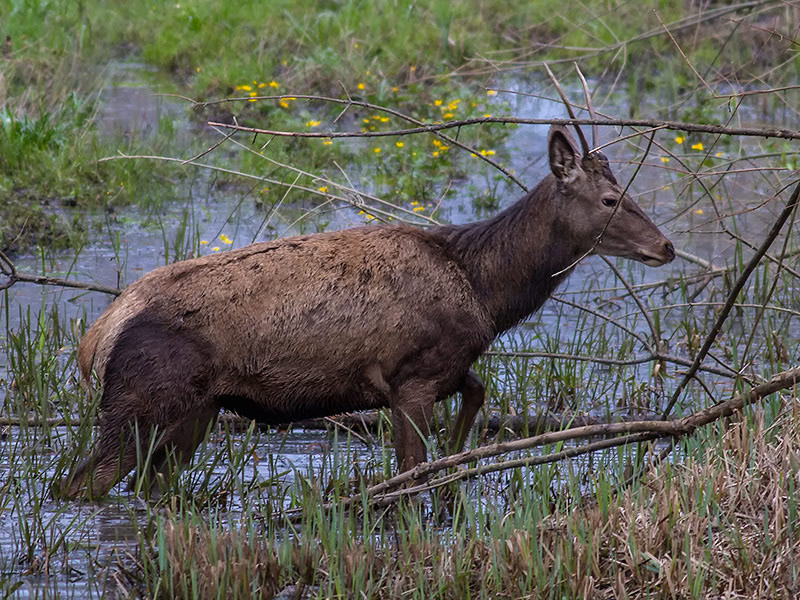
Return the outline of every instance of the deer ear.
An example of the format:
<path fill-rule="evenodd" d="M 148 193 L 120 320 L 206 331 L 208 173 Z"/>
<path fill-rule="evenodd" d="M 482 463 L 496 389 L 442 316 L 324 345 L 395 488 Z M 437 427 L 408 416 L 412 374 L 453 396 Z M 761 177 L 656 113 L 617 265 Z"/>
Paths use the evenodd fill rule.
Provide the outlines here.
<path fill-rule="evenodd" d="M 549 131 L 548 140 L 548 146 L 550 166 L 553 173 L 558 180 L 565 182 L 572 180 L 578 175 L 581 169 L 580 165 L 579 154 L 575 141 L 565 128 L 554 124 Z"/>

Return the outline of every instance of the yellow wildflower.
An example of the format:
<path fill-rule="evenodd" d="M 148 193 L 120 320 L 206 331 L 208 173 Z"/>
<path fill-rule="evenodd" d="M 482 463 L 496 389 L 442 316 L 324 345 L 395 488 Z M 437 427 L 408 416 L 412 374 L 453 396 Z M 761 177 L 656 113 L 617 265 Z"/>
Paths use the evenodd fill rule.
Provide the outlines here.
<path fill-rule="evenodd" d="M 220 251 L 220 247 L 218 246 L 216 246 L 211 248 L 212 251 L 216 252 Z"/>
<path fill-rule="evenodd" d="M 224 233 L 220 235 L 220 239 L 224 244 L 229 245 L 233 243 L 233 241 Z"/>
<path fill-rule="evenodd" d="M 718 157 L 723 157 L 723 152 L 717 152 L 715 156 Z"/>
<path fill-rule="evenodd" d="M 257 87 L 259 88 L 263 88 L 266 87 L 267 84 L 263 82 L 260 82 Z"/>
<path fill-rule="evenodd" d="M 411 201 L 411 206 L 414 207 L 419 205 L 419 202 L 417 201 Z"/>
<path fill-rule="evenodd" d="M 704 214 L 704 211 L 702 209 L 698 209 L 694 211 L 695 214 L 702 215 Z"/>
<path fill-rule="evenodd" d="M 268 85 L 273 88 L 277 88 L 279 87 L 279 83 L 273 80 L 271 81 L 270 81 Z"/>
<path fill-rule="evenodd" d="M 359 83 L 358 82 L 357 87 L 360 90 L 364 90 L 365 88 L 365 84 L 363 83 Z"/>
<path fill-rule="evenodd" d="M 490 113 L 486 113 L 482 116 L 485 118 L 489 118 L 492 117 L 492 114 Z"/>
<path fill-rule="evenodd" d="M 251 91 L 252 89 L 250 85 L 245 85 L 247 84 L 243 85 L 240 85 L 236 86 L 236 90 L 241 91 Z"/>
<path fill-rule="evenodd" d="M 399 90 L 400 89 L 396 86 L 395 86 L 391 88 L 391 90 L 392 92 L 397 93 Z"/>
<path fill-rule="evenodd" d="M 365 118 L 361 120 L 363 121 L 361 122 L 366 123 L 370 123 L 370 120 L 366 118 Z"/>
<path fill-rule="evenodd" d="M 333 141 L 329 138 L 325 138 L 324 140 L 323 138 L 323 145 L 332 145 Z"/>
<path fill-rule="evenodd" d="M 495 90 L 488 90 L 487 93 L 488 96 L 496 96 L 498 92 Z"/>
<path fill-rule="evenodd" d="M 400 148 L 404 147 L 404 142 L 401 141 L 397 141 L 396 144 L 397 147 Z"/>
<path fill-rule="evenodd" d="M 660 159 L 662 163 L 666 163 L 670 162 L 670 158 L 668 157 L 661 157 Z"/>
<path fill-rule="evenodd" d="M 424 206 L 417 206 L 413 208 L 413 212 L 420 212 L 425 210 Z"/>
<path fill-rule="evenodd" d="M 318 188 L 318 192 L 319 191 L 323 193 L 325 193 L 328 191 L 328 187 L 326 186 L 322 186 Z"/>
<path fill-rule="evenodd" d="M 692 149 L 695 150 L 702 151 L 704 148 L 702 141 L 691 146 Z"/>
<path fill-rule="evenodd" d="M 316 127 L 319 125 L 320 125 L 321 121 L 317 120 L 309 120 L 306 124 L 307 127 L 311 128 Z"/>
<path fill-rule="evenodd" d="M 288 102 L 285 101 L 285 100 L 281 100 L 280 99 L 279 104 L 282 108 L 288 108 L 289 106 Z"/>
<path fill-rule="evenodd" d="M 676 136 L 675 138 L 675 142 L 682 145 L 685 139 L 683 136 Z"/>
<path fill-rule="evenodd" d="M 441 106 L 443 103 L 444 102 L 440 99 L 438 99 L 434 101 L 434 105 L 437 106 Z"/>
<path fill-rule="evenodd" d="M 449 112 L 447 114 L 446 112 L 443 116 L 444 119 L 449 119 L 453 118 L 454 114 Z"/>
<path fill-rule="evenodd" d="M 206 240 L 200 240 L 199 244 L 202 245 L 207 245 L 210 243 Z"/>
<path fill-rule="evenodd" d="M 389 121 L 390 120 L 389 117 L 382 117 L 381 116 L 380 121 L 384 123 Z"/>
<path fill-rule="evenodd" d="M 439 155 L 439 151 L 435 151 L 432 153 L 433 157 L 438 157 Z"/>
<path fill-rule="evenodd" d="M 379 147 L 375 147 L 373 151 L 377 154 L 381 152 L 383 150 Z"/>
<path fill-rule="evenodd" d="M 433 139 L 432 142 L 433 145 L 437 147 L 439 147 L 443 145 L 441 141 L 437 139 Z"/>

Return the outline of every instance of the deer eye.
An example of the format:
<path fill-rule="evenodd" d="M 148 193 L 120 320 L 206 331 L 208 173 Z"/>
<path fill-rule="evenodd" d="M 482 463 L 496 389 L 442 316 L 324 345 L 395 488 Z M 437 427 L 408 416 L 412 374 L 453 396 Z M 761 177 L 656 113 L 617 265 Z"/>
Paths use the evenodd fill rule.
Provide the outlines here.
<path fill-rule="evenodd" d="M 605 206 L 610 207 L 614 207 L 618 201 L 618 197 L 616 196 L 605 196 L 607 197 L 603 197 L 602 202 Z"/>

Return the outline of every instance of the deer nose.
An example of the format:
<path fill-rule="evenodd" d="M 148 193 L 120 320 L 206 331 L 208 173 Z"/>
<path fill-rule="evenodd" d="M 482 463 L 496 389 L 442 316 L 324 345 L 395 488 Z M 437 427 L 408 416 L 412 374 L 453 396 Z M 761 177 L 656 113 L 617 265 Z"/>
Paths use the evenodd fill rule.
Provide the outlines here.
<path fill-rule="evenodd" d="M 673 244 L 669 241 L 666 241 L 664 247 L 665 253 L 667 257 L 667 262 L 671 262 L 675 257 L 675 252 Z"/>

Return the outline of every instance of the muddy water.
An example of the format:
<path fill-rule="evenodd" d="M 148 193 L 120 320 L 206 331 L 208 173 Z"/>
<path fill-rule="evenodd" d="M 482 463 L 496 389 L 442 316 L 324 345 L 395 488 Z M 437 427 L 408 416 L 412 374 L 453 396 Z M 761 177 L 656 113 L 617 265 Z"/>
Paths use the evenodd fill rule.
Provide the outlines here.
<path fill-rule="evenodd" d="M 72 503 L 67 506 L 44 499 L 52 471 L 38 473 L 32 488 L 18 488 L 14 499 L 0 506 L 0 583 L 4 577 L 24 582 L 14 595 L 21 598 L 42 596 L 44 590 L 68 597 L 93 597 L 110 586 L 101 567 L 127 551 L 136 550 L 138 529 L 131 525 L 149 509 L 143 504 L 131 503 L 123 490 L 119 500 L 96 505 Z M 47 273 L 110 286 L 123 286 L 174 257 L 173 245 L 187 213 L 192 215 L 200 239 L 212 241 L 200 251 L 213 253 L 212 247 L 237 247 L 273 235 L 285 235 L 300 231 L 291 216 L 313 206 L 298 207 L 265 235 L 265 213 L 250 200 L 214 187 L 208 172 L 199 172 L 190 186 L 177 188 L 175 201 L 144 216 L 137 208 L 120 209 L 109 222 L 105 214 L 87 214 L 86 219 L 99 224 L 99 232 L 77 258 L 70 252 L 45 258 Z M 158 89 L 142 65 L 119 64 L 111 66 L 111 84 L 105 91 L 99 122 L 103 135 L 142 140 L 157 135 L 166 120 L 179 136 L 216 138 L 185 118 L 185 106 L 169 98 L 153 96 Z M 668 187 L 670 173 L 650 171 L 651 181 L 636 180 L 642 206 L 671 236 L 677 247 L 720 265 L 729 259 L 733 243 L 722 236 L 702 233 L 715 230 L 704 215 L 712 214 L 707 200 L 691 207 L 679 206 L 674 187 Z M 295 430 L 288 434 L 261 434 L 252 451 L 263 460 L 250 463 L 251 477 L 272 478 L 274 465 L 267 469 L 267 457 L 277 457 L 284 487 L 292 484 L 295 473 L 318 472 L 331 453 L 328 434 Z M 0 297 L 2 317 L 12 332 L 19 328 L 19 317 L 30 307 L 35 313 L 58 305 L 62 320 L 81 318 L 90 323 L 110 304 L 111 296 L 53 287 L 19 284 Z M 531 185 L 547 173 L 546 126 L 515 129 L 508 141 L 517 177 Z M 550 302 L 536 318 L 536 329 L 520 328 L 501 341 L 512 347 L 523 343 L 535 347 L 552 329 L 559 329 L 562 339 L 570 340 L 579 324 L 576 314 Z M 560 294 L 578 300 L 592 297 L 591 289 L 616 285 L 599 259 L 591 258 L 580 265 Z M 538 118 L 563 116 L 561 107 L 536 98 L 520 96 L 512 99 L 511 114 Z M 328 228 L 340 228 L 362 223 L 354 209 L 325 209 L 304 224 L 306 232 L 324 224 Z M 0 444 L 0 487 L 4 483 L 24 444 L 14 428 Z M 475 218 L 475 211 L 464 193 L 449 197 L 442 209 L 445 220 L 464 223 Z M 47 576 L 39 567 L 49 545 L 65 531 L 73 550 L 60 558 Z M 637 282 L 660 280 L 687 268 L 679 262 L 659 270 L 632 266 Z M 366 463 L 381 464 L 382 452 L 354 441 L 348 452 Z M 769 219 L 759 213 L 743 218 L 753 240 L 758 240 Z M 20 271 L 41 273 L 42 259 L 35 255 L 15 259 Z M 744 197 L 754 184 L 748 176 L 737 179 L 733 192 Z M 27 521 L 42 521 L 39 541 L 27 538 Z M 522 193 L 509 183 L 502 192 L 505 206 Z M 213 462 L 215 478 L 226 477 L 226 465 Z M 617 168 L 618 179 L 625 181 L 633 168 Z M 467 184 L 479 187 L 486 177 L 477 173 Z M 41 503 L 40 510 L 27 509 L 36 496 Z M 644 334 L 648 331 L 641 319 L 633 327 Z M 0 355 L 0 378 L 6 379 L 4 359 Z M 0 387 L 0 400 L 9 392 L 8 382 Z M 229 246 L 220 241 L 222 233 L 234 242 Z M 498 389 L 498 395 L 517 391 Z"/>

